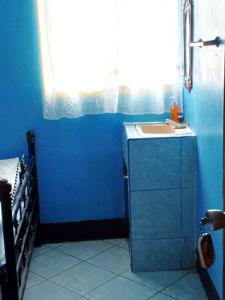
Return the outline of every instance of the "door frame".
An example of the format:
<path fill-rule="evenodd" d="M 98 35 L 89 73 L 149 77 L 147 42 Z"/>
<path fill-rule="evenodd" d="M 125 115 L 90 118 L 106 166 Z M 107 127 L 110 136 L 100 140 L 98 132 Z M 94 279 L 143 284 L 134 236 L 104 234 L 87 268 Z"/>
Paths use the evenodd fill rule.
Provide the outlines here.
<path fill-rule="evenodd" d="M 223 104 L 223 209 L 225 212 L 225 49 L 224 51 L 224 87 Z M 225 229 L 223 229 L 223 279 L 222 277 L 223 283 L 223 299 L 225 299 Z"/>

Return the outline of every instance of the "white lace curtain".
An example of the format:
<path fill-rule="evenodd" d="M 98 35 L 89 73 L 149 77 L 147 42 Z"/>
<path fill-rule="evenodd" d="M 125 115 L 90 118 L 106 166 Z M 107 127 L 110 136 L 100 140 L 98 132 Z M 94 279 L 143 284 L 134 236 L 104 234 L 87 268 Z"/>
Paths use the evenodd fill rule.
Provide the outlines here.
<path fill-rule="evenodd" d="M 167 110 L 170 103 L 169 97 L 177 94 L 179 99 L 178 38 L 178 0 L 36 0 L 38 17 L 44 105 L 44 117 L 48 119 L 58 119 L 64 117 L 76 117 L 87 114 L 114 112 L 133 114 L 163 113 Z"/>

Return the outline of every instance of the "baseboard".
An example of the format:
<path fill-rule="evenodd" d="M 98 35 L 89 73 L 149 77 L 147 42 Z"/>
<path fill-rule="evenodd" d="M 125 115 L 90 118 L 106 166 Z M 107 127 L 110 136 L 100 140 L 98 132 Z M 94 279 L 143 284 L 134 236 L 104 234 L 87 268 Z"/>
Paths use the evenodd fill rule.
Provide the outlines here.
<path fill-rule="evenodd" d="M 39 235 L 38 239 L 42 241 L 42 243 L 67 242 L 65 241 L 77 241 L 88 240 L 116 238 L 123 238 L 128 236 L 128 228 L 127 224 L 124 219 L 108 219 L 106 220 L 83 221 L 79 222 L 57 223 L 45 224 L 41 224 L 39 230 Z"/>
<path fill-rule="evenodd" d="M 218 294 L 216 289 L 208 273 L 207 269 L 202 268 L 200 265 L 199 258 L 197 254 L 197 268 L 201 282 L 202 282 L 204 288 L 209 300 L 221 300 L 221 299 Z"/>

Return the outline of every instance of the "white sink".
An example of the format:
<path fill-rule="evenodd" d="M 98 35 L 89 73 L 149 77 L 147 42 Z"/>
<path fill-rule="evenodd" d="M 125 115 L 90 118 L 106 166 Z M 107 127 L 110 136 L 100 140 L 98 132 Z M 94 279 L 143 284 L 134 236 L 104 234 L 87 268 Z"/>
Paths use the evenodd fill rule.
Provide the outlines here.
<path fill-rule="evenodd" d="M 143 124 L 136 124 L 136 129 L 139 134 L 144 136 L 149 135 L 174 135 L 172 134 L 176 135 L 191 134 L 192 132 L 191 128 L 190 127 L 180 128 L 175 128 L 172 126 L 168 124 L 164 123 L 147 123 Z"/>

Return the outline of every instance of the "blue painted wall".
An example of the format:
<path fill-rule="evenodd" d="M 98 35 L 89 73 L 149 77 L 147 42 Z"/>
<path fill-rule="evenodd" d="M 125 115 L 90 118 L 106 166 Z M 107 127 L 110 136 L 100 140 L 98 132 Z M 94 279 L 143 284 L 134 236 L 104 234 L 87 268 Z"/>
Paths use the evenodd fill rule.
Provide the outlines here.
<path fill-rule="evenodd" d="M 41 221 L 45 223 L 114 218 L 122 217 L 124 213 L 123 196 L 123 181 L 122 176 L 123 166 L 122 157 L 121 124 L 125 121 L 140 120 L 159 120 L 165 118 L 161 116 L 130 116 L 110 114 L 87 116 L 76 119 L 62 119 L 58 121 L 47 121 L 42 118 L 42 106 L 40 77 L 34 0 L 11 0 L 9 1 L 0 1 L 0 131 L 0 158 L 18 155 L 26 151 L 26 147 L 24 133 L 31 128 L 35 129 L 37 140 L 37 157 L 40 197 Z"/>
<path fill-rule="evenodd" d="M 219 48 L 214 47 L 194 48 L 193 53 L 194 58 L 193 65 L 193 88 L 190 94 L 184 92 L 184 102 L 186 114 L 186 118 L 190 125 L 195 130 L 197 137 L 197 157 L 198 161 L 197 180 L 197 221 L 203 216 L 206 209 L 223 208 L 223 197 L 222 193 L 223 181 L 223 121 L 224 65 L 224 45 Z M 194 40 L 201 38 L 205 40 L 215 38 L 217 35 L 224 39 L 225 17 L 225 2 L 222 0 L 200 0 L 194 1 Z M 222 231 L 213 233 L 213 240 L 216 253 L 216 257 L 215 264 L 209 269 L 209 273 L 222 299 L 222 291 L 223 287 L 222 276 L 223 269 L 222 246 Z"/>
<path fill-rule="evenodd" d="M 40 193 L 41 207 L 41 218 L 43 223 L 96 219 L 115 218 L 123 216 L 123 193 L 121 145 L 121 125 L 123 121 L 142 120 L 161 120 L 164 116 L 142 116 L 104 115 L 88 116 L 73 120 L 47 121 L 42 118 L 42 104 L 34 5 L 34 1 L 30 0 L 0 1 L 0 143 L 0 158 L 10 157 L 26 151 L 24 132 L 31 128 L 35 129 L 37 137 L 37 157 Z M 206 208 L 222 208 L 222 139 L 223 77 L 223 49 L 217 52 L 211 48 L 195 50 L 194 63 L 194 88 L 190 95 L 184 94 L 187 119 L 198 135 L 198 219 Z M 224 12 L 223 1 L 199 0 L 195 8 L 195 39 L 201 38 L 210 39 L 218 35 L 224 36 Z M 216 251 L 216 263 L 210 270 L 210 274 L 220 294 L 222 295 L 222 248 L 221 231 L 213 235 Z"/>

